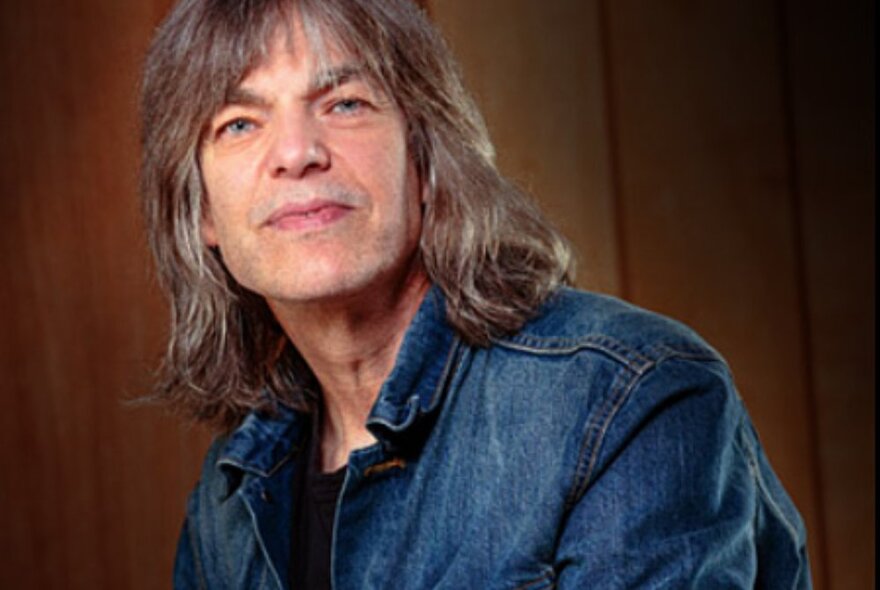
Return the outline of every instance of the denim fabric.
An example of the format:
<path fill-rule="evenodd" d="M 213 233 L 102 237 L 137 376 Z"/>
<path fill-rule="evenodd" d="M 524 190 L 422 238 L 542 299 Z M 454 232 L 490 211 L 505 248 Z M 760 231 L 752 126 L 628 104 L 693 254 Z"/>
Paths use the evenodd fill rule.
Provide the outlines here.
<path fill-rule="evenodd" d="M 465 589 L 770 588 L 810 588 L 803 522 L 768 464 L 724 361 L 693 332 L 678 323 L 607 297 L 567 289 L 560 291 L 522 331 L 482 349 L 463 344 L 444 320 L 444 300 L 435 288 L 427 296 L 406 335 L 393 372 L 381 390 L 367 424 L 379 443 L 352 453 L 336 514 L 332 564 L 334 589 Z M 190 498 L 175 569 L 175 588 L 246 589 L 287 587 L 291 532 L 291 477 L 309 418 L 285 409 L 273 417 L 250 415 L 232 435 L 216 441 L 208 453 L 200 481 Z"/>

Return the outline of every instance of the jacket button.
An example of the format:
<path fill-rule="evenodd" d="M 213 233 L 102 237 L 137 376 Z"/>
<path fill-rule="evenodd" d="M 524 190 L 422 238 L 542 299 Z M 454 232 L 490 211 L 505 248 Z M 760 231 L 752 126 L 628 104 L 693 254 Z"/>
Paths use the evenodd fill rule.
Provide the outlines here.
<path fill-rule="evenodd" d="M 266 489 L 262 489 L 264 490 L 261 490 L 260 496 L 263 501 L 267 503 L 272 503 L 272 498 L 268 491 Z"/>

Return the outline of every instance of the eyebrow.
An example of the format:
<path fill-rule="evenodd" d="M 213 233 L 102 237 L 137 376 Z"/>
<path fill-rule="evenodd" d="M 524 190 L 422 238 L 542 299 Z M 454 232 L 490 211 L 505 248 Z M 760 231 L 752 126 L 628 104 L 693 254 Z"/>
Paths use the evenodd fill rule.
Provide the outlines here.
<path fill-rule="evenodd" d="M 269 103 L 265 98 L 245 88 L 238 87 L 230 89 L 225 98 L 224 106 L 243 106 L 263 108 L 267 108 Z"/>
<path fill-rule="evenodd" d="M 307 90 L 307 95 L 314 96 L 322 94 L 353 80 L 362 79 L 364 76 L 362 68 L 353 64 L 343 64 L 343 65 L 318 71 L 310 80 Z M 267 99 L 252 91 L 241 87 L 234 87 L 227 92 L 224 102 L 224 106 L 239 106 L 263 108 L 268 108 L 269 104 Z"/>
<path fill-rule="evenodd" d="M 343 65 L 320 70 L 313 77 L 309 84 L 308 90 L 308 94 L 312 96 L 320 94 L 335 88 L 353 80 L 364 78 L 363 70 L 360 66 L 353 64 L 341 64 Z"/>

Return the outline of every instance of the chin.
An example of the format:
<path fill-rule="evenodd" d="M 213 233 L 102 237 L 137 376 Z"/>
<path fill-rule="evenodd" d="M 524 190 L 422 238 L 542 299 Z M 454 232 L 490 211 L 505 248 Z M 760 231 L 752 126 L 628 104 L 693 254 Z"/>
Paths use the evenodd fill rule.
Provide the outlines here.
<path fill-rule="evenodd" d="M 321 280 L 313 280 L 296 284 L 278 285 L 265 294 L 267 299 L 274 299 L 280 302 L 299 304 L 330 302 L 352 298 L 369 290 L 369 282 L 361 277 L 338 276 Z"/>

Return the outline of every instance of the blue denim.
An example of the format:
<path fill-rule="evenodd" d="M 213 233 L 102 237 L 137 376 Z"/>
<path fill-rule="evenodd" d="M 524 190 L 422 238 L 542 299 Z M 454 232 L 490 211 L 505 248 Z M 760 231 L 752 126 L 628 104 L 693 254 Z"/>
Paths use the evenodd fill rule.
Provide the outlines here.
<path fill-rule="evenodd" d="M 382 388 L 367 424 L 379 443 L 352 453 L 335 518 L 332 575 L 334 589 L 427 589 L 444 590 L 630 588 L 811 588 L 803 522 L 767 461 L 723 359 L 686 326 L 611 298 L 564 288 L 518 333 L 483 349 L 464 344 L 444 320 L 444 300 L 436 288 L 429 293 L 408 330 L 392 373 Z M 175 567 L 175 588 L 247 589 L 288 587 L 291 533 L 291 480 L 309 418 L 284 408 L 274 417 L 252 414 L 230 436 L 217 440 L 208 453 L 199 484 L 190 497 Z"/>

